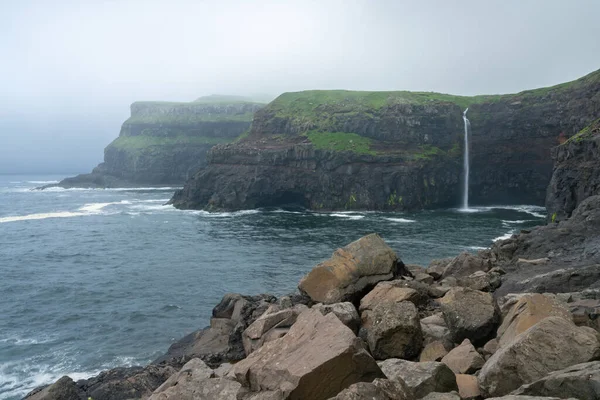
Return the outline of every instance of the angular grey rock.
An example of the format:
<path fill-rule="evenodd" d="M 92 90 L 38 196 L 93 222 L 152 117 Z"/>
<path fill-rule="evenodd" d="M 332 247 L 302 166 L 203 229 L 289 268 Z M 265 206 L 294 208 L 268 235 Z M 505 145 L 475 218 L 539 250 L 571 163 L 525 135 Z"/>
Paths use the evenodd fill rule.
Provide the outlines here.
<path fill-rule="evenodd" d="M 341 302 L 343 303 L 325 304 L 320 303 L 311 307 L 321 312 L 321 314 L 325 315 L 332 313 L 338 317 L 342 323 L 348 327 L 356 334 L 357 334 L 360 327 L 361 320 L 359 315 L 356 309 L 352 303 L 348 302 Z"/>
<path fill-rule="evenodd" d="M 557 371 L 555 371 L 540 379 L 532 383 L 522 386 L 514 392 L 514 394 L 536 396 L 554 396 L 560 398 L 573 398 L 581 400 L 595 400 L 600 399 L 600 360 L 586 363 L 579 364 Z"/>
<path fill-rule="evenodd" d="M 490 260 L 484 258 L 480 256 L 471 254 L 466 252 L 463 252 L 454 258 L 446 267 L 442 275 L 442 279 L 451 276 L 458 279 L 467 277 L 472 274 L 478 271 L 488 272 L 492 267 Z"/>
<path fill-rule="evenodd" d="M 489 396 L 500 396 L 508 394 L 522 385 L 530 383 L 542 378 L 551 372 L 596 359 L 600 354 L 600 345 L 597 333 L 589 328 L 577 326 L 561 317 L 553 316 L 546 318 L 519 335 L 498 350 L 484 365 L 478 376 L 480 385 L 484 393 Z"/>
<path fill-rule="evenodd" d="M 398 303 L 390 302 L 381 303 L 370 310 L 364 311 L 362 315 L 362 327 L 366 334 L 366 340 L 373 355 L 376 359 L 384 359 L 395 357 L 408 359 L 415 358 L 420 354 L 423 343 L 423 337 L 420 324 L 418 317 L 418 311 L 414 304 L 407 301 Z"/>
<path fill-rule="evenodd" d="M 433 392 L 449 392 L 458 390 L 455 375 L 445 364 L 436 362 L 412 362 L 394 358 L 378 362 L 378 364 L 387 378 L 393 381 L 403 381 L 414 394 L 417 399 L 421 398 Z"/>
<path fill-rule="evenodd" d="M 424 340 L 426 344 L 436 341 L 442 341 L 445 345 L 449 336 L 449 330 L 443 317 L 443 314 L 440 312 L 424 318 L 420 320 L 421 328 L 424 336 Z"/>
<path fill-rule="evenodd" d="M 242 338 L 244 349 L 246 356 L 250 354 L 266 342 L 279 338 L 285 335 L 296 320 L 298 315 L 303 311 L 309 308 L 304 305 L 300 304 L 290 308 L 278 311 L 278 307 L 271 307 L 260 317 L 243 331 Z"/>
<path fill-rule="evenodd" d="M 466 288 L 457 287 L 450 290 L 444 297 L 439 300 L 444 319 L 450 331 L 451 338 L 454 343 L 459 343 L 468 338 L 473 343 L 477 345 L 482 345 L 495 334 L 495 331 L 500 321 L 500 317 L 498 308 L 491 294 Z"/>
<path fill-rule="evenodd" d="M 455 392 L 449 392 L 445 393 L 433 392 L 422 398 L 421 400 L 461 400 L 460 396 Z"/>

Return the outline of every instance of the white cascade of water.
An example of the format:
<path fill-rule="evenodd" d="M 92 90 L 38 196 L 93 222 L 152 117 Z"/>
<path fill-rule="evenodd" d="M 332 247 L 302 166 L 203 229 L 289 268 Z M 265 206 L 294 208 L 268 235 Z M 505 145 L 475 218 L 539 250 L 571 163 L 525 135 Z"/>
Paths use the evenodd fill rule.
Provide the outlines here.
<path fill-rule="evenodd" d="M 464 210 L 468 210 L 469 202 L 469 136 L 470 122 L 467 117 L 468 108 L 466 108 L 463 113 L 464 127 L 464 152 L 463 169 L 464 177 L 463 181 L 464 185 L 463 190 L 463 203 L 462 207 Z"/>

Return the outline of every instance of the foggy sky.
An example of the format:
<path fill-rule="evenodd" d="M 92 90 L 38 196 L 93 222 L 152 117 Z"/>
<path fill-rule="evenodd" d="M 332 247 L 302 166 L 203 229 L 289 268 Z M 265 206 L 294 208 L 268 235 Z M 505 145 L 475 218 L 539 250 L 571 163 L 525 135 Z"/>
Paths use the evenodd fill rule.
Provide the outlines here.
<path fill-rule="evenodd" d="M 283 92 L 310 89 L 403 90 L 433 91 L 469 95 L 513 92 L 570 81 L 600 68 L 600 0 L 440 0 L 436 1 L 366 0 L 188 0 L 56 0 L 50 1 L 0 0 L 0 172 L 87 172 L 102 159 L 102 149 L 119 134 L 120 125 L 129 115 L 129 103 L 138 100 L 166 100 L 189 101 L 206 94 L 277 95 Z"/>

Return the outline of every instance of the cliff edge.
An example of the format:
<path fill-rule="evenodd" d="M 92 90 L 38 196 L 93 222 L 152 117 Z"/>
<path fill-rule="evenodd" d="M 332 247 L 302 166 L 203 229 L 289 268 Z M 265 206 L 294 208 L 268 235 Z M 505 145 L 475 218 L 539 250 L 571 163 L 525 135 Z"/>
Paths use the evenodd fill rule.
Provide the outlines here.
<path fill-rule="evenodd" d="M 104 151 L 104 162 L 97 166 L 91 173 L 65 179 L 55 186 L 64 187 L 113 187 L 169 185 L 181 185 L 199 168 L 205 164 L 207 150 L 216 144 L 232 142 L 249 129 L 254 113 L 264 105 L 235 96 L 218 96 L 214 95 L 200 98 L 193 102 L 184 103 L 168 102 L 136 102 L 131 105 L 131 116 L 122 125 L 119 137 L 107 146 Z"/>
<path fill-rule="evenodd" d="M 308 91 L 283 94 L 256 113 L 249 135 L 238 143 L 215 146 L 209 153 L 207 167 L 197 172 L 173 198 L 172 203 L 179 208 L 229 210 L 293 204 L 316 210 L 398 210 L 453 206 L 459 204 L 461 190 L 464 128 L 462 114 L 467 107 L 471 123 L 470 140 L 471 163 L 470 198 L 474 204 L 544 204 L 546 189 L 552 173 L 551 149 L 562 139 L 575 135 L 600 113 L 600 70 L 574 81 L 551 87 L 525 91 L 517 94 L 467 97 L 427 92 L 402 92 Z"/>

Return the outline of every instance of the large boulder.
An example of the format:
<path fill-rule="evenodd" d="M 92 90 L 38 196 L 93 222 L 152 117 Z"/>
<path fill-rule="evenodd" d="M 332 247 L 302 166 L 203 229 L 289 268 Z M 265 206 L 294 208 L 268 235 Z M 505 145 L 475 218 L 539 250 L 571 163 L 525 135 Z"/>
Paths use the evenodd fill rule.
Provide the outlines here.
<path fill-rule="evenodd" d="M 552 316 L 546 318 L 519 335 L 496 351 L 485 364 L 479 374 L 479 383 L 484 392 L 489 396 L 501 396 L 509 393 L 520 386 L 537 380 L 552 372 L 577 364 L 596 359 L 600 354 L 600 345 L 597 332 L 588 327 L 577 327 L 571 322 L 561 317 Z"/>
<path fill-rule="evenodd" d="M 64 376 L 57 381 L 55 383 L 44 388 L 40 388 L 36 389 L 25 396 L 25 400 L 80 400 L 85 398 L 85 394 L 75 383 L 69 376 Z"/>
<path fill-rule="evenodd" d="M 600 361 L 579 364 L 557 371 L 553 372 L 542 378 L 532 383 L 522 386 L 514 392 L 515 394 L 535 396 L 552 396 L 560 398 L 575 398 L 581 400 L 595 400 L 600 399 Z"/>
<path fill-rule="evenodd" d="M 284 336 L 295 322 L 299 314 L 309 308 L 304 305 L 300 304 L 280 311 L 278 306 L 272 306 L 260 317 L 255 321 L 243 332 L 242 337 L 243 344 L 246 355 L 248 355 L 267 342 Z"/>
<path fill-rule="evenodd" d="M 356 303 L 364 293 L 379 282 L 392 279 L 399 273 L 398 269 L 404 266 L 395 253 L 377 234 L 370 234 L 335 251 L 331 258 L 317 265 L 300 281 L 299 290 L 309 295 L 312 300 L 328 304 L 347 301 Z"/>
<path fill-rule="evenodd" d="M 216 374 L 204 362 L 197 358 L 194 358 L 184 365 L 180 371 L 173 375 L 158 388 L 154 392 L 147 400 L 236 400 L 242 388 L 240 383 L 231 380 L 220 378 L 213 378 Z"/>
<path fill-rule="evenodd" d="M 328 399 L 354 383 L 361 382 L 369 382 L 376 378 L 384 378 L 383 374 L 375 361 L 364 348 L 360 339 L 333 314 L 322 315 L 320 311 L 309 309 L 299 315 L 296 322 L 284 337 L 269 342 L 232 367 L 227 376 L 234 379 L 253 392 L 279 392 L 283 399 Z"/>
<path fill-rule="evenodd" d="M 550 316 L 558 316 L 570 321 L 572 317 L 565 305 L 554 296 L 550 296 L 539 294 L 526 294 L 519 299 L 510 309 L 497 331 L 497 335 L 500 347 L 510 342 L 517 336 L 542 320 Z"/>
<path fill-rule="evenodd" d="M 392 381 L 404 382 L 413 393 L 416 398 L 419 399 L 433 392 L 448 392 L 458 390 L 455 375 L 445 364 L 436 362 L 414 362 L 398 359 L 386 359 L 388 360 L 378 362 L 378 364 L 385 375 Z"/>
<path fill-rule="evenodd" d="M 492 292 L 501 286 L 501 276 L 499 273 L 490 271 L 491 272 L 477 271 L 465 277 L 458 279 L 457 282 L 459 286 L 468 287 L 475 290 L 483 291 L 488 292 Z"/>
<path fill-rule="evenodd" d="M 492 268 L 491 261 L 478 255 L 474 255 L 464 252 L 454 258 L 445 268 L 442 274 L 442 279 L 451 276 L 457 278 L 464 278 L 478 271 L 488 272 Z"/>
<path fill-rule="evenodd" d="M 423 338 L 417 309 L 413 303 L 406 301 L 400 303 L 384 302 L 362 313 L 362 326 L 361 335 L 365 338 L 374 357 L 381 360 L 394 357 L 408 359 L 416 358 L 420 354 L 423 343 Z"/>
<path fill-rule="evenodd" d="M 482 368 L 485 362 L 482 356 L 477 351 L 468 339 L 465 339 L 460 345 L 453 349 L 446 355 L 442 358 L 441 362 L 445 364 L 456 374 L 471 374 Z"/>
<path fill-rule="evenodd" d="M 451 340 L 455 343 L 459 343 L 468 338 L 469 340 L 477 345 L 482 345 L 493 336 L 500 320 L 500 316 L 498 308 L 491 294 L 467 288 L 459 287 L 451 289 L 443 298 L 439 299 L 444 319 L 450 331 Z"/>
<path fill-rule="evenodd" d="M 402 381 L 392 381 L 385 379 L 376 379 L 372 382 L 358 382 L 345 389 L 336 396 L 330 400 L 408 400 L 413 400 L 414 398 L 412 393 Z"/>
<path fill-rule="evenodd" d="M 352 330 L 356 335 L 360 327 L 361 320 L 359 315 L 355 307 L 352 303 L 348 302 L 341 302 L 343 303 L 325 304 L 320 303 L 313 306 L 312 308 L 317 310 L 321 312 L 321 314 L 325 315 L 332 313 L 339 318 L 341 322 Z"/>
<path fill-rule="evenodd" d="M 458 393 L 454 392 L 439 393 L 441 392 L 433 392 L 422 398 L 421 400 L 461 400 L 461 398 Z"/>
<path fill-rule="evenodd" d="M 409 301 L 417 305 L 420 303 L 420 296 L 417 290 L 410 288 L 397 286 L 394 281 L 379 282 L 369 293 L 362 298 L 360 302 L 359 311 L 364 312 L 362 311 L 370 309 L 379 304 L 385 302 L 396 302 Z"/>

